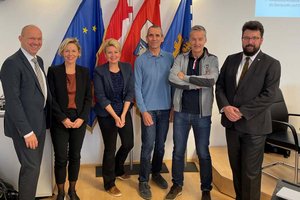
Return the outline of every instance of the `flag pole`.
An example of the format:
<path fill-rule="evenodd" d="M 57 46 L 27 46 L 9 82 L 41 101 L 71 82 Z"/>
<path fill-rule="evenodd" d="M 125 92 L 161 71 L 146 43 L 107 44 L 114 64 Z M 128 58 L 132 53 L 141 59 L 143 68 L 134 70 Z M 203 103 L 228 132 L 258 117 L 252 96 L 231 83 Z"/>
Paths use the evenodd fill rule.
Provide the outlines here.
<path fill-rule="evenodd" d="M 184 165 L 185 167 L 184 171 L 187 172 L 198 172 L 198 168 L 196 167 L 195 162 L 191 161 L 193 162 L 188 162 L 188 150 L 186 147 L 185 156 Z M 193 5 L 192 0 L 191 0 L 190 11 L 191 16 L 193 13 Z M 191 20 L 191 27 L 193 24 L 193 17 Z"/>
<path fill-rule="evenodd" d="M 133 147 L 132 150 L 130 152 L 130 158 L 129 156 L 130 160 L 130 170 L 133 171 L 133 161 L 134 157 L 133 152 Z M 129 13 L 129 25 L 131 25 L 133 16 L 133 13 Z M 133 2 L 132 1 L 134 0 L 129 0 L 129 6 L 133 6 Z M 131 116 L 135 118 L 134 114 L 133 113 L 133 109 L 131 109 Z M 134 122 L 137 120 L 131 120 Z"/>

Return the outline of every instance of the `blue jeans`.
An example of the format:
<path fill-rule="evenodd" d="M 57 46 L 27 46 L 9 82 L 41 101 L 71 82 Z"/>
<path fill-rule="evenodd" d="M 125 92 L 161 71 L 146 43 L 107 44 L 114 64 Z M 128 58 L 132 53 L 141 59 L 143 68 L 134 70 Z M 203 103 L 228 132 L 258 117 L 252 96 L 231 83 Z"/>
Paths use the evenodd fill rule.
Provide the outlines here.
<path fill-rule="evenodd" d="M 211 125 L 211 116 L 203 117 L 197 114 L 193 114 L 178 112 L 174 112 L 174 117 L 173 136 L 174 144 L 172 164 L 172 178 L 173 183 L 178 185 L 183 186 L 183 182 L 184 178 L 183 174 L 184 170 L 184 159 L 187 143 L 189 132 L 192 126 L 193 130 L 197 153 L 200 165 L 201 189 L 203 191 L 210 191 L 212 188 L 212 166 L 210 154 L 209 149 L 209 141 Z"/>
<path fill-rule="evenodd" d="M 142 140 L 141 155 L 140 159 L 140 163 L 139 182 L 149 182 L 149 176 L 150 172 L 155 173 L 160 173 L 162 167 L 163 159 L 165 151 L 165 143 L 169 127 L 169 120 L 170 110 L 157 110 L 155 111 L 147 111 L 151 114 L 154 124 L 150 126 L 145 126 L 141 118 Z M 151 167 L 151 155 L 154 148 L 154 151 L 152 161 L 152 170 Z"/>

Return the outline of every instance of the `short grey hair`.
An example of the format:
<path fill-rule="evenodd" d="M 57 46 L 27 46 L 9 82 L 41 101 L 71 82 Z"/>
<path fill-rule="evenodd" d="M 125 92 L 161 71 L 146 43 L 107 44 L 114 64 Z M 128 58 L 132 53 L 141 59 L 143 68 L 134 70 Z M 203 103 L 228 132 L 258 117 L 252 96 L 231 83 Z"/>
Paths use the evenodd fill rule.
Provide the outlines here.
<path fill-rule="evenodd" d="M 206 36 L 206 30 L 203 26 L 199 25 L 196 25 L 192 27 L 190 33 L 190 34 L 194 31 L 203 31 L 205 34 L 205 38 Z"/>
<path fill-rule="evenodd" d="M 159 29 L 161 33 L 161 36 L 165 36 L 163 35 L 163 31 L 161 27 L 157 25 L 154 24 L 150 26 L 147 31 L 147 37 L 149 34 L 149 30 L 153 28 L 154 29 Z"/>

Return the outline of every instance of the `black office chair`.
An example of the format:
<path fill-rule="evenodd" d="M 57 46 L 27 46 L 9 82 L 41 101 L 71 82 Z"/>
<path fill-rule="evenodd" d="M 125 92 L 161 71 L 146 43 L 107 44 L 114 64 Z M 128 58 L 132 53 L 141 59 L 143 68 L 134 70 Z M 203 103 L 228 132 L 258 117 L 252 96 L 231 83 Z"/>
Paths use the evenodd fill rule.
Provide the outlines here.
<path fill-rule="evenodd" d="M 274 103 L 271 107 L 272 124 L 273 132 L 267 136 L 266 143 L 276 147 L 282 148 L 288 150 L 295 151 L 295 165 L 293 166 L 289 164 L 282 162 L 276 162 L 263 166 L 262 169 L 265 169 L 274 166 L 278 164 L 286 166 L 293 167 L 294 169 L 294 183 L 298 184 L 298 169 L 300 152 L 300 148 L 299 144 L 300 136 L 297 132 L 293 125 L 289 123 L 289 117 L 299 117 L 300 114 L 289 114 L 281 90 L 279 90 L 275 99 Z M 262 172 L 271 176 L 276 178 L 275 176 L 267 172 Z"/>

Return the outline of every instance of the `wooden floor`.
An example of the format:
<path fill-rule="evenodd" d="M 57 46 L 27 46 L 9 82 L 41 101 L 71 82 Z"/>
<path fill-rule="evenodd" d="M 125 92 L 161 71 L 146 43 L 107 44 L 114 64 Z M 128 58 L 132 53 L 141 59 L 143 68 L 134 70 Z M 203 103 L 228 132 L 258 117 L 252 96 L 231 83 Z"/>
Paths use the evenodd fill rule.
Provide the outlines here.
<path fill-rule="evenodd" d="M 77 184 L 77 192 L 81 200 L 113 200 L 117 199 L 124 200 L 137 200 L 142 198 L 138 194 L 138 175 L 131 176 L 131 178 L 126 181 L 116 180 L 116 184 L 122 193 L 122 197 L 113 197 L 106 192 L 105 191 L 103 185 L 103 179 L 99 177 L 95 177 L 95 166 L 88 166 L 81 166 L 78 183 Z M 231 171 L 229 165 L 226 147 L 213 147 L 210 149 L 213 163 L 213 177 L 214 185 L 211 194 L 213 200 L 233 200 L 234 194 Z M 199 172 L 186 172 L 184 175 L 185 179 L 184 183 L 183 192 L 181 196 L 176 199 L 178 200 L 197 200 L 201 199 Z M 270 200 L 272 194 L 276 185 L 277 180 L 267 175 L 263 175 L 262 180 L 262 200 Z M 153 196 L 152 200 L 163 200 L 168 192 L 172 184 L 171 179 L 171 172 L 162 174 L 169 184 L 169 188 L 165 190 L 158 188 L 154 183 L 150 181 L 151 190 Z M 272 168 L 266 170 L 282 178 L 292 182 L 293 170 L 286 167 L 279 167 L 281 166 Z M 293 163 L 293 153 L 289 159 L 286 159 L 281 156 L 274 154 L 265 154 L 264 160 L 264 164 L 272 163 L 276 159 L 290 163 Z M 53 195 L 52 197 L 43 198 L 43 200 L 55 200 L 57 196 Z M 171 161 L 166 161 L 167 168 L 171 171 Z M 197 163 L 196 164 L 199 170 L 199 167 Z"/>
<path fill-rule="evenodd" d="M 95 166 L 81 166 L 78 183 L 77 184 L 77 192 L 79 197 L 83 200 L 138 200 L 142 199 L 138 193 L 138 175 L 131 176 L 130 180 L 124 181 L 120 180 L 116 180 L 116 186 L 120 189 L 122 193 L 122 197 L 113 197 L 104 190 L 103 183 L 103 178 L 95 178 Z M 184 175 L 185 179 L 184 183 L 183 192 L 181 196 L 176 199 L 178 200 L 197 200 L 201 199 L 200 182 L 199 173 L 193 172 L 186 172 Z M 171 179 L 171 173 L 162 173 L 163 176 L 167 181 L 170 187 L 166 190 L 161 189 L 155 185 L 152 181 L 149 181 L 153 197 L 152 200 L 163 200 L 168 192 L 172 184 Z M 233 199 L 221 193 L 214 188 L 211 193 L 213 200 L 233 200 Z M 56 195 L 51 196 L 53 197 L 43 198 L 43 200 L 56 200 Z M 171 168 L 171 161 L 167 161 L 165 162 L 170 172 Z"/>
<path fill-rule="evenodd" d="M 235 193 L 233 188 L 232 179 L 232 173 L 229 164 L 227 153 L 227 147 L 214 147 L 210 149 L 212 158 L 213 170 L 213 176 L 214 184 L 217 190 L 231 197 L 235 197 Z M 277 179 L 263 173 L 262 175 L 261 190 L 261 200 L 270 200 L 277 183 Z M 293 182 L 294 173 L 294 169 L 292 168 L 280 165 L 273 166 L 262 171 L 267 172 L 277 177 L 288 181 Z M 285 158 L 281 155 L 268 153 L 270 154 L 264 154 L 263 166 L 278 161 L 287 163 L 294 166 L 294 153 L 292 152 L 289 158 Z"/>

